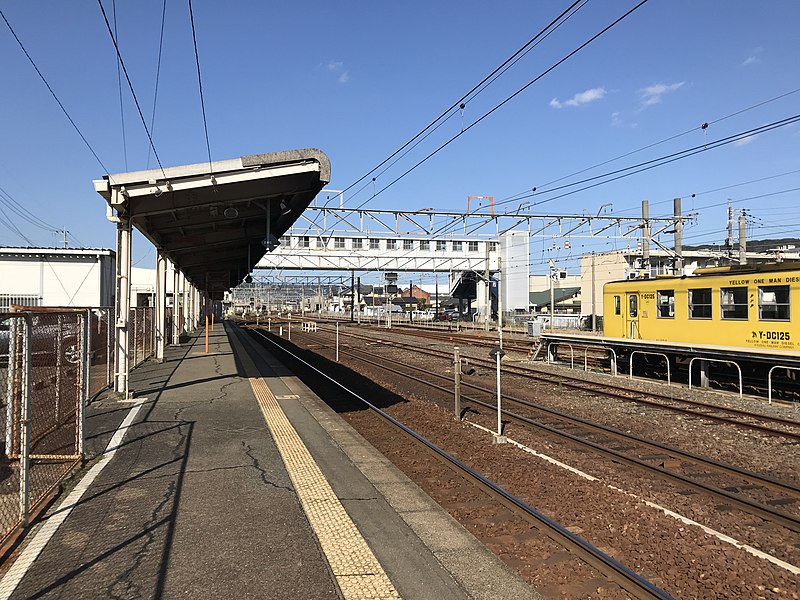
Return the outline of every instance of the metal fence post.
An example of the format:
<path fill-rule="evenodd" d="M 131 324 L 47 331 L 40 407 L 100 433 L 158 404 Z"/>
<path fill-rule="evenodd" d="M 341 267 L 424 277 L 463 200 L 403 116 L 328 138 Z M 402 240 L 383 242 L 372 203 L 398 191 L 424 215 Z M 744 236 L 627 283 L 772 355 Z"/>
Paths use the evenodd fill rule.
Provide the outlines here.
<path fill-rule="evenodd" d="M 85 410 L 87 402 L 89 379 L 88 380 L 90 360 L 88 350 L 90 345 L 89 341 L 90 333 L 90 319 L 91 311 L 87 310 L 86 314 L 83 317 L 83 327 L 81 328 L 82 338 L 82 361 L 80 373 L 81 381 L 80 380 L 78 411 L 77 452 L 83 461 L 84 455 Z"/>
<path fill-rule="evenodd" d="M 454 346 L 454 415 L 456 420 L 461 420 L 461 365 L 460 350 L 458 346 Z"/>
<path fill-rule="evenodd" d="M 20 410 L 20 512 L 23 527 L 28 526 L 30 493 L 30 468 L 29 445 L 30 423 L 29 424 L 30 392 L 29 384 L 30 382 L 32 329 L 32 319 L 26 315 L 24 323 L 26 335 L 24 345 Z"/>
<path fill-rule="evenodd" d="M 115 312 L 113 308 L 108 308 L 106 313 L 107 339 L 107 386 L 113 386 L 114 382 L 114 370 L 116 362 L 115 349 L 114 329 L 115 317 Z"/>
<path fill-rule="evenodd" d="M 6 427 L 5 438 L 5 442 L 6 454 L 11 454 L 13 446 L 13 434 L 14 428 L 13 423 L 14 417 L 15 395 L 15 383 L 17 376 L 17 354 L 18 318 L 10 318 L 8 361 L 8 374 L 6 396 L 6 418 L 5 423 Z"/>
<path fill-rule="evenodd" d="M 85 385 L 85 389 L 87 390 L 87 396 L 90 385 L 91 377 L 91 367 L 92 359 L 91 355 L 92 351 L 92 314 L 93 314 L 91 309 L 87 309 L 84 317 L 86 322 L 85 332 L 86 331 L 84 348 L 83 349 L 83 355 L 85 363 L 85 368 L 83 373 Z"/>

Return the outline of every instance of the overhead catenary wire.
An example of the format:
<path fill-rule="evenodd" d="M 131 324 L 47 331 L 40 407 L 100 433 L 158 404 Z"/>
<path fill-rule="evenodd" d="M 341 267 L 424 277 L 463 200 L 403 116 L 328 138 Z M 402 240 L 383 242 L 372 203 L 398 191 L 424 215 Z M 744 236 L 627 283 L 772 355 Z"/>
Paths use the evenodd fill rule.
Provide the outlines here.
<path fill-rule="evenodd" d="M 161 64 L 163 46 L 165 23 L 166 8 L 167 0 L 163 0 L 161 20 L 159 46 L 154 90 L 153 107 L 151 118 L 150 129 L 153 135 L 155 135 L 154 127 L 155 121 L 159 85 Z M 148 146 L 147 162 L 146 164 L 149 169 L 151 150 L 150 146 Z"/>
<path fill-rule="evenodd" d="M 205 107 L 201 73 L 195 26 L 193 14 L 192 0 L 188 0 L 189 11 L 196 65 L 199 91 L 204 129 L 209 163 L 209 171 L 213 176 L 213 170 L 211 154 L 208 131 Z"/>
<path fill-rule="evenodd" d="M 480 123 L 535 83 L 607 32 L 648 2 L 650 0 L 641 0 L 640 2 L 559 60 L 515 92 L 502 101 L 458 133 L 453 136 L 407 170 L 371 196 L 357 208 L 360 208 L 404 178 L 468 131 Z"/>
<path fill-rule="evenodd" d="M 426 133 L 433 127 L 437 127 L 442 119 L 449 118 L 455 114 L 455 110 L 489 85 L 506 70 L 524 56 L 541 37 L 573 11 L 577 5 L 583 3 L 575 12 L 581 8 L 588 0 L 576 0 L 566 9 L 508 58 L 465 94 L 453 103 L 430 123 L 391 154 L 344 189 L 345 193 L 386 164 L 416 141 L 422 136 L 427 137 Z"/>
<path fill-rule="evenodd" d="M 120 107 L 121 131 L 125 170 L 128 171 L 128 162 L 124 111 L 124 101 L 122 89 L 122 83 L 120 63 L 117 59 L 117 68 L 118 88 Z M 116 0 L 112 0 L 112 11 L 114 27 L 114 33 L 118 40 L 119 39 L 117 21 Z"/>
<path fill-rule="evenodd" d="M 33 67 L 57 103 L 68 120 L 103 170 L 107 174 L 111 173 L 105 165 L 87 139 L 68 112 L 31 56 L 12 27 L 2 10 L 0 8 L 0 15 L 14 38 Z"/>
<path fill-rule="evenodd" d="M 4 189 L 0 186 L 0 203 L 4 204 L 12 211 L 30 224 L 38 228 L 51 232 L 59 231 L 58 228 L 44 221 L 37 216 L 16 200 Z"/>
<path fill-rule="evenodd" d="M 490 85 L 517 62 L 526 55 L 551 33 L 582 8 L 589 0 L 576 0 L 514 53 L 460 98 L 452 104 L 424 128 L 377 165 L 342 190 L 342 194 L 350 190 L 366 179 L 364 185 L 354 192 L 351 197 L 355 197 L 372 184 L 374 193 L 374 184 L 377 177 L 383 174 L 413 149 L 457 114 L 456 109 L 462 108 Z M 368 177 L 386 164 L 390 164 L 369 181 Z M 307 231 L 317 224 L 315 219 L 309 226 Z M 322 208 L 326 208 L 330 201 L 329 196 Z"/>
<path fill-rule="evenodd" d="M 551 189 L 546 194 L 594 181 L 595 183 L 548 198 L 535 202 L 533 206 L 542 204 L 602 185 L 667 164 L 739 141 L 746 138 L 800 122 L 800 113 L 780 120 L 707 143 L 619 169 Z M 516 199 L 518 200 L 535 196 L 533 192 Z M 595 180 L 609 178 L 602 181 Z"/>
<path fill-rule="evenodd" d="M 126 67 L 121 55 L 118 44 L 113 32 L 105 10 L 103 5 L 102 0 L 97 0 L 110 37 L 114 46 L 119 63 L 121 66 L 130 90 L 142 124 L 144 128 L 154 155 L 165 179 L 166 175 L 153 141 L 150 131 L 147 125 L 140 105 Z"/>
<path fill-rule="evenodd" d="M 713 125 L 789 96 L 800 92 L 800 87 L 791 90 L 710 121 L 657 141 L 587 167 L 536 186 L 536 191 L 540 194 L 552 191 L 543 189 L 551 185 L 611 163 L 684 136 L 697 131 L 707 130 L 708 126 Z M 495 204 L 496 206 L 515 201 L 529 196 L 531 188 L 502 199 Z"/>
<path fill-rule="evenodd" d="M 767 176 L 727 185 L 703 191 L 677 195 L 672 198 L 648 203 L 650 207 L 673 202 L 674 197 L 686 198 L 693 199 L 697 197 L 744 186 L 771 180 L 790 175 L 800 173 L 800 169 L 784 172 Z M 622 214 L 640 210 L 639 206 L 623 209 L 615 210 L 613 214 Z"/>

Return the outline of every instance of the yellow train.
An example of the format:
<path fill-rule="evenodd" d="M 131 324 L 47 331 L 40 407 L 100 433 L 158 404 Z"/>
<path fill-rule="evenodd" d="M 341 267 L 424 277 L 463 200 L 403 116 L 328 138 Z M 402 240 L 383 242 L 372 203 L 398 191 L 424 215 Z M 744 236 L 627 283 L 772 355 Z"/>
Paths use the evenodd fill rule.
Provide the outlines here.
<path fill-rule="evenodd" d="M 698 269 L 695 275 L 689 276 L 629 280 L 607 283 L 604 287 L 604 335 L 610 337 L 759 349 L 786 351 L 800 351 L 800 262 Z"/>

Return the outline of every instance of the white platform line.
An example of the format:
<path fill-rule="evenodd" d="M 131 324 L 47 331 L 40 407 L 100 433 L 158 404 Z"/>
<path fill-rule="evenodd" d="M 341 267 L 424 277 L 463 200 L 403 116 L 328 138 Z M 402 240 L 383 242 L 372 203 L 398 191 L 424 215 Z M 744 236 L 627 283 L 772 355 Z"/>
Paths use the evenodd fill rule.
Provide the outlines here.
<path fill-rule="evenodd" d="M 676 519 L 685 524 L 699 527 L 707 534 L 713 536 L 722 541 L 762 559 L 766 560 L 796 575 L 800 574 L 800 568 L 717 531 L 657 504 L 640 497 L 633 493 L 608 483 L 603 483 L 600 479 L 546 455 L 538 452 L 508 437 L 508 442 L 526 452 L 543 459 L 578 476 L 593 482 L 599 482 L 609 488 L 640 501 L 652 508 L 661 511 L 666 515 Z M 465 423 L 493 435 L 495 432 L 478 424 L 467 421 L 462 421 Z"/>
<path fill-rule="evenodd" d="M 143 404 L 147 398 L 137 399 L 109 442 L 99 461 L 93 465 L 71 492 L 61 503 L 51 516 L 44 519 L 44 523 L 0 581 L 0 600 L 7 600 L 12 594 L 44 548 L 60 526 L 66 519 L 92 483 L 111 460 L 123 441 L 124 437 Z"/>

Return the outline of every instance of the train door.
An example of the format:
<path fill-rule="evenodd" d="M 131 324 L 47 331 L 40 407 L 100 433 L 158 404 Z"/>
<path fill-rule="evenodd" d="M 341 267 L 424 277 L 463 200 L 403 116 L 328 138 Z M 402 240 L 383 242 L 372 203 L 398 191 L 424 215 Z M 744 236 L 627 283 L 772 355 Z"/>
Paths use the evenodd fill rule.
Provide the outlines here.
<path fill-rule="evenodd" d="M 632 339 L 640 338 L 639 327 L 639 314 L 640 310 L 639 305 L 639 294 L 635 292 L 629 292 L 626 294 L 628 303 L 626 314 L 626 333 L 629 338 Z"/>

